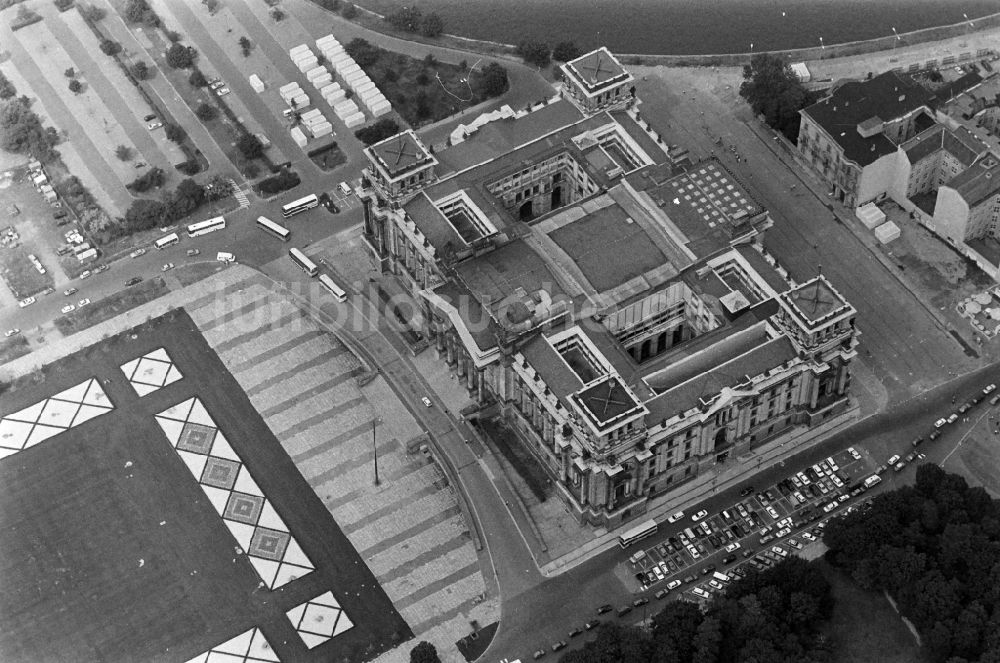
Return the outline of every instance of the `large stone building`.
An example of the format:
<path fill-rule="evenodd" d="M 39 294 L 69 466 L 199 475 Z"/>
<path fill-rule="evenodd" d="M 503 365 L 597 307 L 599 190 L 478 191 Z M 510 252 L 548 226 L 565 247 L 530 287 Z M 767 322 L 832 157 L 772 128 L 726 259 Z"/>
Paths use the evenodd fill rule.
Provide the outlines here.
<path fill-rule="evenodd" d="M 595 97 L 588 82 L 567 75 L 562 100 L 481 125 L 460 144 L 433 153 L 410 131 L 369 147 L 360 193 L 364 206 L 364 237 L 375 266 L 406 284 L 422 306 L 423 325 L 441 357 L 480 403 L 492 403 L 550 476 L 561 496 L 582 521 L 612 526 L 644 512 L 658 496 L 718 464 L 739 464 L 746 455 L 773 446 L 845 409 L 856 342 L 855 310 L 822 275 L 797 285 L 761 250 L 761 234 L 772 224 L 769 215 L 717 160 L 680 167 L 625 106 L 635 103 L 630 76 L 608 72 L 610 83 L 594 106 L 580 100 Z M 611 55 L 602 49 L 573 63 L 605 62 Z"/>

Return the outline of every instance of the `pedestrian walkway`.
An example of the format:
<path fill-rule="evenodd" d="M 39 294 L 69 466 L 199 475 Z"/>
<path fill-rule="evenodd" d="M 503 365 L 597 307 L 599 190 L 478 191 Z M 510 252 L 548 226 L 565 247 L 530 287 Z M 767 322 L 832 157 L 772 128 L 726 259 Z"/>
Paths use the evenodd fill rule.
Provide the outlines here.
<path fill-rule="evenodd" d="M 250 202 L 246 193 L 234 179 L 227 180 L 230 182 L 233 188 L 233 194 L 239 204 L 239 209 L 245 208 L 250 206 Z"/>

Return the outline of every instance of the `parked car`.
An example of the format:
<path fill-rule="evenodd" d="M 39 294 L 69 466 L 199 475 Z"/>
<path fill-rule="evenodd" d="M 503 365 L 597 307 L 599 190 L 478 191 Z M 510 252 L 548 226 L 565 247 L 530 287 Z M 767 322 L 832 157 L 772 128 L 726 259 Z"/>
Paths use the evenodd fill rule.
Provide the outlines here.
<path fill-rule="evenodd" d="M 900 455 L 893 455 L 888 459 L 887 464 L 887 465 L 892 466 L 896 464 L 900 459 Z"/>
<path fill-rule="evenodd" d="M 147 250 L 143 248 L 139 248 L 130 253 L 130 257 L 132 258 L 136 258 L 141 256 L 145 254 Z"/>
<path fill-rule="evenodd" d="M 703 509 L 690 517 L 693 522 L 698 522 L 702 519 L 708 516 L 708 511 Z"/>
<path fill-rule="evenodd" d="M 78 308 L 81 308 L 90 304 L 91 300 L 88 298 L 84 298 L 79 301 L 77 305 Z"/>
<path fill-rule="evenodd" d="M 10 329 L 5 332 L 4 336 L 8 338 L 12 336 L 16 335 L 20 333 L 20 330 L 16 328 L 12 329 Z"/>
<path fill-rule="evenodd" d="M 338 185 L 339 190 L 346 196 L 351 195 L 352 191 L 350 187 L 347 183 L 342 181 Z"/>
<path fill-rule="evenodd" d="M 560 650 L 565 648 L 568 644 L 564 641 L 558 641 L 553 643 L 551 647 L 553 652 L 556 652 Z"/>
<path fill-rule="evenodd" d="M 215 91 L 216 95 L 220 97 L 224 96 L 230 93 L 230 89 L 227 87 L 222 87 Z"/>
<path fill-rule="evenodd" d="M 601 624 L 601 619 L 596 619 L 586 622 L 584 625 L 584 631 L 588 631 L 592 630 Z"/>
<path fill-rule="evenodd" d="M 738 542 L 733 542 L 726 546 L 725 549 L 727 553 L 732 553 L 741 547 L 741 544 Z"/>
<path fill-rule="evenodd" d="M 608 604 L 602 604 L 597 610 L 597 614 L 600 615 L 610 612 L 614 609 L 612 605 Z"/>
<path fill-rule="evenodd" d="M 174 268 L 174 264 L 171 262 L 172 263 L 167 263 L 162 266 L 161 271 L 165 272 L 170 270 Z"/>
<path fill-rule="evenodd" d="M 151 131 L 159 128 L 164 127 L 163 126 L 162 122 L 156 121 L 152 122 L 151 122 L 147 125 L 147 129 Z"/>
<path fill-rule="evenodd" d="M 746 497 L 752 495 L 754 491 L 754 489 L 752 486 L 748 486 L 746 487 L 740 491 L 740 496 L 742 497 Z"/>
<path fill-rule="evenodd" d="M 143 281 L 143 278 L 136 276 L 129 279 L 125 281 L 125 286 L 128 287 L 134 286 Z"/>
<path fill-rule="evenodd" d="M 70 296 L 74 294 L 78 291 L 76 287 L 72 287 L 64 291 L 64 296 Z"/>
<path fill-rule="evenodd" d="M 198 249 L 188 249 L 186 253 L 187 256 L 190 257 L 198 256 L 200 254 L 200 250 Z"/>
<path fill-rule="evenodd" d="M 81 279 L 85 279 L 89 278 L 92 274 L 91 270 L 86 270 L 80 274 L 79 278 Z"/>
<path fill-rule="evenodd" d="M 35 303 L 36 301 L 35 297 L 28 297 L 19 301 L 19 307 L 24 308 L 31 305 Z"/>
<path fill-rule="evenodd" d="M 429 408 L 433 405 L 432 404 L 429 398 L 425 397 L 421 397 L 421 401 L 425 406 L 425 407 Z"/>
<path fill-rule="evenodd" d="M 673 523 L 683 519 L 684 515 L 685 515 L 683 511 L 680 511 L 673 514 L 667 518 L 667 523 Z"/>

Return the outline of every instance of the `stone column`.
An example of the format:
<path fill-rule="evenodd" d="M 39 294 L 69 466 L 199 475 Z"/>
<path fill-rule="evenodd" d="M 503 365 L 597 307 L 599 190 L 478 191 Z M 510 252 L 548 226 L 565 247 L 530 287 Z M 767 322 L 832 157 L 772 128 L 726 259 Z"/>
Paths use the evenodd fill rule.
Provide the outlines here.
<path fill-rule="evenodd" d="M 812 410 L 817 407 L 819 387 L 820 382 L 822 379 L 822 374 L 818 375 L 813 374 L 810 386 L 810 409 Z"/>

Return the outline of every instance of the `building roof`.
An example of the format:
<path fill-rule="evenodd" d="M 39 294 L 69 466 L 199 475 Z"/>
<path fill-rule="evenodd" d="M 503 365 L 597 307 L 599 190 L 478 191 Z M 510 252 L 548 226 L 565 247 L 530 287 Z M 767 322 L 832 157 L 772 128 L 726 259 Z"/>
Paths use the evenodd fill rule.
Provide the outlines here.
<path fill-rule="evenodd" d="M 915 164 L 924 159 L 943 149 L 953 156 L 966 167 L 970 166 L 986 149 L 976 138 L 963 127 L 952 130 L 940 124 L 935 125 L 915 136 L 901 145 L 910 163 Z"/>
<path fill-rule="evenodd" d="M 645 403 L 649 411 L 647 418 L 648 425 L 653 425 L 680 413 L 699 406 L 704 398 L 710 398 L 717 394 L 725 387 L 732 387 L 746 382 L 747 378 L 755 377 L 784 364 L 798 356 L 795 349 L 788 337 L 782 336 L 770 341 L 694 377 L 665 391 Z"/>
<path fill-rule="evenodd" d="M 577 107 L 564 99 L 517 118 L 501 119 L 485 124 L 476 131 L 468 135 L 464 141 L 439 152 L 436 155 L 441 166 L 437 174 L 441 177 L 485 162 L 512 151 L 557 130 L 580 122 L 584 117 Z"/>
<path fill-rule="evenodd" d="M 520 347 L 520 351 L 529 365 L 537 371 L 554 395 L 563 403 L 564 407 L 569 407 L 569 396 L 583 387 L 583 383 L 574 371 L 552 346 L 544 335 L 540 333 L 535 335 L 526 343 Z"/>
<path fill-rule="evenodd" d="M 588 416 L 597 427 L 602 428 L 614 422 L 614 420 L 642 407 L 640 403 L 636 400 L 619 378 L 609 374 L 606 378 L 575 394 L 571 397 L 583 413 Z"/>
<path fill-rule="evenodd" d="M 666 146 L 656 142 L 636 121 L 627 111 L 619 110 L 615 110 L 610 112 L 610 114 L 633 140 L 655 161 L 662 160 L 662 154 L 665 154 L 665 150 Z"/>
<path fill-rule="evenodd" d="M 549 269 L 544 258 L 522 240 L 514 240 L 491 251 L 459 263 L 455 268 L 456 275 L 474 296 L 489 309 L 499 325 L 513 329 L 532 318 L 547 319 L 560 303 L 568 306 L 569 298 Z"/>
<path fill-rule="evenodd" d="M 972 207 L 990 199 L 1000 191 L 1000 160 L 989 155 L 981 159 L 947 183 L 949 187 L 955 189 L 968 205 Z"/>
<path fill-rule="evenodd" d="M 631 77 L 631 75 L 611 53 L 606 47 L 601 47 L 563 65 L 562 70 L 566 73 L 582 88 L 590 94 L 594 94 L 606 88 L 617 84 Z"/>
<path fill-rule="evenodd" d="M 791 284 L 771 265 L 767 261 L 759 251 L 747 245 L 741 245 L 736 247 L 737 252 L 747 261 L 754 270 L 775 292 L 780 294 L 790 288 Z"/>
<path fill-rule="evenodd" d="M 391 177 L 396 178 L 423 165 L 434 162 L 434 157 L 430 155 L 412 130 L 407 130 L 377 143 L 367 148 Z"/>
<path fill-rule="evenodd" d="M 455 308 L 479 349 L 485 351 L 498 346 L 497 336 L 500 332 L 500 328 L 480 304 L 463 285 L 450 280 L 434 289 L 434 293 L 446 300 Z"/>
<path fill-rule="evenodd" d="M 608 205 L 597 208 L 590 206 L 587 214 L 548 233 L 549 237 L 573 260 L 597 292 L 608 291 L 646 272 L 666 263 L 666 258 L 638 223 L 608 197 Z"/>
<path fill-rule="evenodd" d="M 672 168 L 665 164 L 647 167 L 625 178 L 634 188 L 647 194 L 652 204 L 660 209 L 686 240 L 685 245 L 697 258 L 704 258 L 730 246 L 733 239 L 745 233 L 767 212 L 721 163 L 713 158 L 693 165 L 680 174 L 675 174 Z"/>
<path fill-rule="evenodd" d="M 782 294 L 781 298 L 796 311 L 804 321 L 811 325 L 819 323 L 830 316 L 849 307 L 845 299 L 822 276 L 818 276 Z"/>
<path fill-rule="evenodd" d="M 851 81 L 836 87 L 829 96 L 801 110 L 828 133 L 841 147 L 845 158 L 863 167 L 896 150 L 896 146 L 881 132 L 866 138 L 858 132 L 857 126 L 874 117 L 890 122 L 924 106 L 930 106 L 935 99 L 934 95 L 904 74 L 890 71 L 865 81 Z"/>

